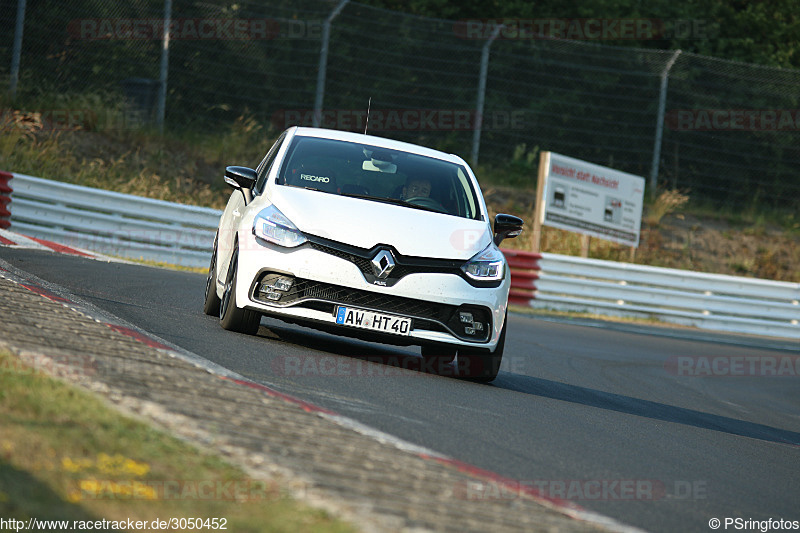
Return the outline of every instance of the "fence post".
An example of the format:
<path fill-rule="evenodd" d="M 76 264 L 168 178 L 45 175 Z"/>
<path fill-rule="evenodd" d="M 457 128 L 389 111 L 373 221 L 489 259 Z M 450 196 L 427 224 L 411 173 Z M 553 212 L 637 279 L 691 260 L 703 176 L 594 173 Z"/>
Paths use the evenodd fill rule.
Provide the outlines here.
<path fill-rule="evenodd" d="M 160 134 L 163 134 L 164 126 L 166 103 L 167 84 L 170 32 L 172 5 L 172 0 L 165 0 L 164 9 L 164 22 L 162 52 L 161 56 L 160 73 L 159 88 L 156 118 Z"/>
<path fill-rule="evenodd" d="M 659 170 L 661 148 L 662 144 L 663 128 L 669 72 L 682 51 L 677 49 L 673 55 L 667 63 L 661 75 L 661 79 L 658 110 L 653 153 L 649 185 L 651 198 L 655 198 L 657 183 L 657 178 Z"/>
<path fill-rule="evenodd" d="M 475 123 L 473 133 L 471 161 L 473 166 L 477 166 L 478 160 L 484 105 L 485 101 L 486 81 L 488 73 L 489 51 L 491 44 L 497 37 L 500 31 L 504 26 L 500 24 L 494 27 L 492 34 L 483 47 L 482 52 L 477 99 Z"/>
<path fill-rule="evenodd" d="M 16 100 L 16 95 L 19 73 L 22 45 L 26 4 L 26 0 L 18 0 L 17 5 L 16 23 L 12 55 L 12 61 L 10 71 L 10 81 L 9 92 L 11 101 Z"/>
<path fill-rule="evenodd" d="M 350 0 L 341 0 L 328 17 L 323 26 L 323 30 L 318 72 L 317 83 L 312 123 L 313 127 L 320 127 L 321 115 L 324 95 L 326 74 L 331 24 L 335 17 L 339 14 Z"/>

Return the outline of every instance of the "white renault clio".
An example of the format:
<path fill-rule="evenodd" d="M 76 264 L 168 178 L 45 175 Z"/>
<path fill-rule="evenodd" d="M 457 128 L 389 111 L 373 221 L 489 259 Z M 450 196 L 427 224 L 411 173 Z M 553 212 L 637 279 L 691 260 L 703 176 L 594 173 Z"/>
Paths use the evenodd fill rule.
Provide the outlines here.
<path fill-rule="evenodd" d="M 292 127 L 281 135 L 255 170 L 243 167 L 227 167 L 224 180 L 234 188 L 220 221 L 206 285 L 205 313 L 219 316 L 223 328 L 250 334 L 258 332 L 261 314 L 339 334 L 397 345 L 421 345 L 422 357 L 449 363 L 457 357 L 459 374 L 481 382 L 495 379 L 503 355 L 510 277 L 506 261 L 498 246 L 502 239 L 521 233 L 523 220 L 509 215 L 496 215 L 493 226 L 474 174 L 462 158 L 415 145 L 368 135 L 313 128 Z"/>

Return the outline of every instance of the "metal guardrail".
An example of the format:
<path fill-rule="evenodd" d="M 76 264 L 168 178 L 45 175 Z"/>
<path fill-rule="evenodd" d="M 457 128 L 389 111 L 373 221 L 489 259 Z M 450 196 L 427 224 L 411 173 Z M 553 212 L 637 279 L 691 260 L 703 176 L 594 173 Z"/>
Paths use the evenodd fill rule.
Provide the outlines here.
<path fill-rule="evenodd" d="M 546 253 L 538 254 L 515 250 L 503 250 L 511 268 L 510 303 L 538 308 L 588 312 L 604 315 L 655 317 L 663 321 L 690 325 L 706 329 L 800 339 L 800 284 L 694 272 Z M 194 267 L 205 267 L 208 263 L 221 211 L 151 199 L 47 180 L 13 173 L 13 188 L 7 179 L 0 181 L 0 192 L 12 189 L 11 227 L 21 233 L 120 257 L 143 259 Z"/>
<path fill-rule="evenodd" d="M 528 270 L 524 275 L 535 276 L 535 290 L 528 292 L 533 295 L 526 301 L 517 298 L 512 301 L 536 308 L 556 310 L 586 312 L 610 316 L 652 317 L 663 321 L 693 326 L 705 329 L 800 339 L 800 284 L 697 272 L 552 254 L 542 253 L 535 270 Z M 521 272 L 512 269 L 512 290 Z"/>
<path fill-rule="evenodd" d="M 109 255 L 132 259 L 141 259 L 193 267 L 203 267 L 208 265 L 221 210 L 185 205 L 48 180 L 14 173 L 11 216 L 11 229 L 30 236 L 47 239 Z"/>

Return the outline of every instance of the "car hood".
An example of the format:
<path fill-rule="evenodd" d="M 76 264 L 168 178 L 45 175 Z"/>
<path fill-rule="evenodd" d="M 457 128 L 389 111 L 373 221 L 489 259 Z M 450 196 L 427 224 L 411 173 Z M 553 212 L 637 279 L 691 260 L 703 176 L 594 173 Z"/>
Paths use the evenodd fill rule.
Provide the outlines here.
<path fill-rule="evenodd" d="M 411 208 L 288 186 L 277 186 L 271 191 L 270 198 L 273 204 L 304 233 L 366 249 L 381 244 L 393 246 L 401 255 L 409 256 L 467 260 L 488 246 L 492 239 L 489 225 L 485 222 Z"/>

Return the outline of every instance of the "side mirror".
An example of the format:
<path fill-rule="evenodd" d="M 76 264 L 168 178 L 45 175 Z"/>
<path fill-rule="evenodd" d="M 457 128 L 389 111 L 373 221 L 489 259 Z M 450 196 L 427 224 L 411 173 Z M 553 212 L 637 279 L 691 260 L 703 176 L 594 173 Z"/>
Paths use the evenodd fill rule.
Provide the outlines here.
<path fill-rule="evenodd" d="M 224 175 L 225 182 L 235 189 L 239 189 L 244 198 L 245 204 L 249 204 L 253 199 L 252 187 L 254 187 L 257 177 L 256 171 L 248 167 L 234 166 L 227 166 Z"/>
<path fill-rule="evenodd" d="M 505 238 L 514 238 L 521 234 L 524 223 L 521 218 L 507 214 L 497 214 L 494 223 L 494 241 L 495 245 L 499 245 Z"/>
<path fill-rule="evenodd" d="M 256 181 L 257 177 L 255 170 L 246 167 L 236 166 L 227 166 L 224 175 L 225 182 L 236 189 L 252 189 Z"/>

